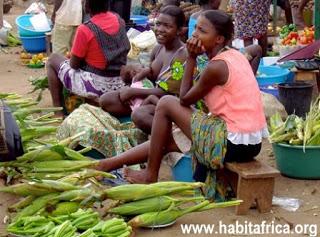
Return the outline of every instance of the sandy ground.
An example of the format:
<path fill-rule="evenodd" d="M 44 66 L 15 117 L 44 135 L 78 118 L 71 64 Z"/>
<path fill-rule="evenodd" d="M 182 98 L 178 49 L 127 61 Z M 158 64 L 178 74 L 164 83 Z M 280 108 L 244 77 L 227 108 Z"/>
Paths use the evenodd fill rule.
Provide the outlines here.
<path fill-rule="evenodd" d="M 250 222 L 259 224 L 265 221 L 271 224 L 289 225 L 292 231 L 301 224 L 317 224 L 318 233 L 320 233 L 320 180 L 297 180 L 279 176 L 276 180 L 274 196 L 296 198 L 301 201 L 301 206 L 296 212 L 290 212 L 278 206 L 273 206 L 271 213 L 261 214 L 255 209 L 251 209 L 247 215 L 243 216 L 236 216 L 233 208 L 218 209 L 202 213 L 191 214 L 178 220 L 176 224 L 170 227 L 161 229 L 149 229 L 136 231 L 136 236 L 152 236 L 156 237 L 161 236 L 184 236 L 181 230 L 180 224 L 204 224 L 215 225 L 215 231 L 211 234 L 190 234 L 186 236 L 216 236 L 218 233 L 223 234 L 223 232 L 219 232 L 218 226 L 220 222 L 226 225 L 234 224 L 238 221 L 242 225 Z M 6 48 L 9 53 L 0 52 L 0 92 L 13 92 L 28 96 L 29 97 L 34 95 L 27 95 L 31 88 L 27 78 L 45 75 L 45 69 L 30 69 L 20 64 L 19 55 L 22 49 L 18 47 L 10 49 Z M 9 195 L 0 194 L 0 236 L 5 236 L 4 231 L 4 225 L 2 221 L 6 214 L 6 210 L 7 206 L 15 201 L 15 198 Z M 258 158 L 275 167 L 275 162 L 270 144 L 266 141 L 264 143 L 262 151 Z M 14 20 L 18 14 L 22 13 L 22 9 L 14 7 L 9 14 L 5 15 L 5 19 L 14 25 Z M 40 105 L 47 106 L 51 105 L 51 99 L 49 93 L 46 92 Z M 170 172 L 168 167 L 163 167 L 161 174 L 162 179 L 170 179 Z M 290 234 L 290 236 L 306 236 L 303 234 Z M 258 236 L 255 234 L 250 234 L 248 233 L 243 235 Z M 235 234 L 230 233 L 223 236 L 231 236 Z M 262 236 L 271 236 L 271 234 L 263 234 Z M 286 234 L 281 234 L 278 236 L 289 236 Z"/>

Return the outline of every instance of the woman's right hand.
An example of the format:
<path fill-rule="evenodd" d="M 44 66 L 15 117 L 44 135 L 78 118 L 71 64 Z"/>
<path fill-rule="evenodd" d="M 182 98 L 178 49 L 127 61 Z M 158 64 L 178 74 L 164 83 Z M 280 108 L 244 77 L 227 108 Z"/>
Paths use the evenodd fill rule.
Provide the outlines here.
<path fill-rule="evenodd" d="M 186 46 L 188 53 L 189 57 L 195 58 L 199 55 L 203 54 L 205 51 L 200 40 L 194 37 L 192 37 L 187 40 Z"/>

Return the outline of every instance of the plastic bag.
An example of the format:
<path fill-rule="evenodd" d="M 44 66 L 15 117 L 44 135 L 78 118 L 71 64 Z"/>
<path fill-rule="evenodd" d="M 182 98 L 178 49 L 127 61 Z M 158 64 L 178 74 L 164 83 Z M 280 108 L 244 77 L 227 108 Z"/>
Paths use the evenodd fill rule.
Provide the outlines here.
<path fill-rule="evenodd" d="M 44 4 L 38 1 L 37 1 L 33 3 L 26 9 L 25 14 L 38 14 L 43 12 L 46 13 L 47 11 L 47 10 Z"/>
<path fill-rule="evenodd" d="M 8 32 L 9 32 L 7 28 L 3 27 L 1 28 L 0 29 L 0 45 L 6 46 L 7 44 Z"/>
<path fill-rule="evenodd" d="M 267 119 L 268 119 L 273 115 L 278 112 L 280 114 L 281 118 L 285 119 L 287 117 L 287 113 L 283 105 L 278 101 L 276 97 L 272 95 L 267 93 L 261 92 L 261 96 L 263 104 L 264 112 Z"/>
<path fill-rule="evenodd" d="M 293 212 L 294 212 L 301 206 L 302 202 L 301 200 L 293 198 L 283 197 L 277 197 L 273 196 L 272 203 L 272 205 L 280 206 L 282 208 L 288 211 Z"/>

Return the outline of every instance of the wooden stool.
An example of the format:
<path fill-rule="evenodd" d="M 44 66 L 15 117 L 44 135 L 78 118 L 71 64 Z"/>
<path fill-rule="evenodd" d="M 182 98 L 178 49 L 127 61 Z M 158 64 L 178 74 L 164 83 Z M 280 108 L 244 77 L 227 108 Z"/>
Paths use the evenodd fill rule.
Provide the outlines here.
<path fill-rule="evenodd" d="M 236 207 L 236 214 L 241 215 L 246 214 L 249 209 L 256 200 L 256 202 L 259 212 L 263 213 L 271 211 L 273 193 L 274 189 L 275 177 L 279 175 L 279 171 L 259 161 L 255 160 L 254 161 L 243 163 L 226 163 L 225 166 L 226 169 L 236 174 L 236 187 L 237 199 L 243 200 L 243 203 Z"/>

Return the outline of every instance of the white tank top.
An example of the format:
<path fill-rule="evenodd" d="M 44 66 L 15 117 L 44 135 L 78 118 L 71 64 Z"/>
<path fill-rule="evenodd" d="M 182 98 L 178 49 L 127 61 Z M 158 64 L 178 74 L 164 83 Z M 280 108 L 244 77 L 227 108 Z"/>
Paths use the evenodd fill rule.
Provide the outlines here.
<path fill-rule="evenodd" d="M 63 0 L 63 1 L 60 7 L 57 11 L 56 14 L 55 23 L 62 25 L 77 26 L 81 24 L 82 22 L 82 0 Z"/>

